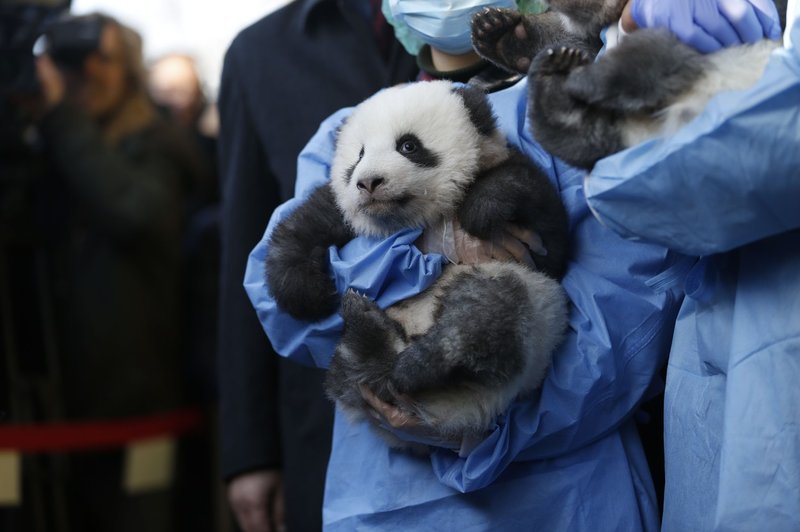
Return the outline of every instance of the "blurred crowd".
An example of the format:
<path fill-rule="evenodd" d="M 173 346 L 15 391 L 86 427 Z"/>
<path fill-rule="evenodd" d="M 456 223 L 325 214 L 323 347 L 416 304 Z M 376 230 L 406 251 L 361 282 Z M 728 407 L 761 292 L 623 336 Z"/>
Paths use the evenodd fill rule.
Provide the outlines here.
<path fill-rule="evenodd" d="M 59 10 L 31 4 L 3 8 L 4 56 L 19 60 L 4 67 L 2 166 L 0 185 L 0 315 L 4 340 L 0 349 L 0 443 L 4 465 L 0 466 L 0 528 L 11 531 L 80 530 L 215 530 L 224 523 L 217 455 L 215 368 L 219 258 L 219 189 L 216 158 L 217 123 L 214 106 L 208 101 L 192 57 L 175 53 L 145 63 L 140 34 L 103 13 L 70 17 Z M 28 47 L 43 29 L 31 56 Z"/>

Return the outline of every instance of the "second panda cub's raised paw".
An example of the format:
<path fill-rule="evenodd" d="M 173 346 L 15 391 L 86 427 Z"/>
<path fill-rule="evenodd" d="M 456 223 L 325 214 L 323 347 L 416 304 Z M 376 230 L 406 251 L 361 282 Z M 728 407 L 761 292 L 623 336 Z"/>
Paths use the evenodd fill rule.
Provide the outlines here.
<path fill-rule="evenodd" d="M 592 60 L 590 54 L 585 51 L 578 48 L 561 47 L 556 49 L 552 48 L 544 50 L 538 54 L 532 71 L 541 75 L 565 75 L 577 68 L 589 64 Z"/>
<path fill-rule="evenodd" d="M 509 71 L 523 73 L 527 72 L 530 65 L 530 57 L 526 54 L 530 47 L 528 42 L 529 35 L 524 23 L 524 17 L 517 10 L 498 8 L 487 8 L 473 15 L 471 22 L 472 41 L 475 48 L 482 57 Z"/>

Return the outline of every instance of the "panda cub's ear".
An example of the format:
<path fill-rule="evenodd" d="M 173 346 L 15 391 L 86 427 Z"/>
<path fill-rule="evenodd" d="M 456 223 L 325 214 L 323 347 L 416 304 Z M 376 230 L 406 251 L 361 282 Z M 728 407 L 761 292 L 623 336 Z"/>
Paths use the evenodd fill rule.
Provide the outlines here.
<path fill-rule="evenodd" d="M 481 135 L 490 136 L 497 128 L 496 120 L 493 111 L 486 95 L 481 89 L 466 85 L 453 88 L 453 92 L 461 96 L 469 113 L 470 119 L 476 129 Z"/>

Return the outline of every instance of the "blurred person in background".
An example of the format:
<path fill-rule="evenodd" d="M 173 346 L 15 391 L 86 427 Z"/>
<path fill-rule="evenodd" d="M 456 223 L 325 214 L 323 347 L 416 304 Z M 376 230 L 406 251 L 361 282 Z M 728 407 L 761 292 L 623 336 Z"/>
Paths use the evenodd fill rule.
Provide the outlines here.
<path fill-rule="evenodd" d="M 56 356 L 42 372 L 52 379 L 52 385 L 43 389 L 41 375 L 27 375 L 24 370 L 11 376 L 16 403 L 28 406 L 12 411 L 10 422 L 116 423 L 130 431 L 141 423 L 153 426 L 166 420 L 174 427 L 184 400 L 180 363 L 180 259 L 185 197 L 201 166 L 188 145 L 162 120 L 148 97 L 139 35 L 110 17 L 98 14 L 60 19 L 47 33 L 47 45 L 35 64 L 41 95 L 36 128 L 45 169 L 33 207 L 49 260 L 44 269 L 51 291 L 53 324 L 45 341 Z M 64 468 L 25 470 L 25 480 L 57 483 L 52 492 L 63 495 L 63 512 L 52 512 L 32 503 L 24 490 L 18 528 L 41 530 L 45 521 L 54 520 L 54 530 L 146 531 L 175 531 L 172 508 L 173 490 L 169 479 L 175 457 L 168 442 L 161 457 L 164 481 L 135 488 L 133 459 L 122 444 L 110 446 L 87 442 L 84 451 L 68 454 Z M 148 433 L 149 437 L 171 438 L 177 435 L 168 429 Z"/>
<path fill-rule="evenodd" d="M 192 135 L 212 165 L 216 165 L 216 140 L 219 124 L 215 105 L 208 100 L 194 59 L 189 55 L 178 53 L 169 53 L 153 61 L 148 70 L 148 91 L 155 104 L 165 111 L 168 118 L 178 126 Z"/>
<path fill-rule="evenodd" d="M 158 58 L 150 65 L 148 79 L 148 86 L 151 96 L 158 105 L 165 107 L 174 121 L 185 129 L 199 128 L 201 118 L 207 107 L 208 102 L 203 90 L 194 59 L 188 55 L 177 53 L 170 53 Z M 215 136 L 217 131 L 203 131 L 210 136 Z"/>
<path fill-rule="evenodd" d="M 216 364 L 218 279 L 219 275 L 219 190 L 215 120 L 205 118 L 215 113 L 204 92 L 194 60 L 188 55 L 173 53 L 160 57 L 149 67 L 147 85 L 149 94 L 159 111 L 191 145 L 201 162 L 201 168 L 196 174 L 185 204 L 186 228 L 183 240 L 184 280 L 185 295 L 183 299 L 185 316 L 187 361 L 194 393 L 202 401 L 216 400 Z"/>
<path fill-rule="evenodd" d="M 243 281 L 248 254 L 259 240 L 274 207 L 294 196 L 297 155 L 323 119 L 336 110 L 357 103 L 383 87 L 414 80 L 418 72 L 414 60 L 393 37 L 391 28 L 383 19 L 380 0 L 297 0 L 241 31 L 227 51 L 221 80 L 219 153 L 223 200 L 219 348 L 222 462 L 230 503 L 240 525 L 248 532 L 277 530 L 284 525 L 292 532 L 320 530 L 325 467 L 330 450 L 333 406 L 322 394 L 323 373 L 280 358 L 273 351 L 244 292 Z"/>
<path fill-rule="evenodd" d="M 184 244 L 184 252 L 187 269 L 185 283 L 186 292 L 185 305 L 188 347 L 191 377 L 196 382 L 204 399 L 216 397 L 216 385 L 217 301 L 219 293 L 219 179 L 217 169 L 217 139 L 216 108 L 207 99 L 194 59 L 188 55 L 173 53 L 162 56 L 152 63 L 148 71 L 147 85 L 150 96 L 167 121 L 173 124 L 187 139 L 202 160 L 202 170 L 189 195 L 186 206 L 188 223 Z"/>
<path fill-rule="evenodd" d="M 220 200 L 216 150 L 216 107 L 207 100 L 195 61 L 191 56 L 179 53 L 170 53 L 157 58 L 148 69 L 148 89 L 150 96 L 165 118 L 190 142 L 202 161 L 202 181 L 197 182 L 186 200 L 186 226 L 182 243 L 182 283 L 181 312 L 183 319 L 183 363 L 189 401 L 203 406 L 209 420 L 202 432 L 183 439 L 181 450 L 186 460 L 178 478 L 181 507 L 186 510 L 182 519 L 187 530 L 197 531 L 220 517 L 214 513 L 225 514 L 224 501 L 217 494 L 219 481 L 216 415 L 217 402 L 216 363 L 219 281 L 219 220 Z M 197 500 L 214 500 L 216 504 L 197 506 Z"/>

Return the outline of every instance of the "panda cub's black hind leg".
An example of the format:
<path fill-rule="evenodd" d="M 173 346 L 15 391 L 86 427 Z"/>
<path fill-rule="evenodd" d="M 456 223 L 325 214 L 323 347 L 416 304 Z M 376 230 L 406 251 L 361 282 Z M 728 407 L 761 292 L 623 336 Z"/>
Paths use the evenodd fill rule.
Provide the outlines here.
<path fill-rule="evenodd" d="M 350 289 L 342 298 L 341 314 L 344 321 L 344 329 L 331 365 L 330 379 L 327 386 L 329 393 L 336 400 L 337 390 L 352 388 L 352 383 L 363 383 L 369 385 L 377 395 L 383 399 L 388 397 L 385 389 L 386 379 L 390 373 L 399 350 L 405 347 L 405 334 L 399 323 L 389 317 L 374 301 Z M 341 380 L 348 380 L 349 384 L 342 383 Z"/>
<path fill-rule="evenodd" d="M 562 22 L 556 13 L 546 13 L 535 15 L 524 15 L 513 9 L 488 8 L 474 14 L 471 24 L 473 46 L 482 57 L 506 70 L 523 74 L 527 73 L 533 58 L 539 50 L 550 44 L 572 38 L 565 30 Z"/>
<path fill-rule="evenodd" d="M 423 335 L 411 338 L 408 347 L 399 353 L 391 377 L 394 389 L 401 394 L 409 394 L 432 389 L 445 389 L 454 383 L 472 383 L 484 386 L 497 386 L 512 379 L 522 369 L 523 359 L 521 352 L 520 318 L 526 306 L 518 302 L 525 297 L 526 287 L 515 275 L 503 272 L 495 273 L 485 269 L 471 268 L 456 275 L 438 299 L 439 306 L 432 327 Z"/>
<path fill-rule="evenodd" d="M 471 21 L 472 41 L 475 49 L 481 56 L 502 68 L 514 72 L 525 73 L 529 67 L 531 56 L 528 52 L 529 47 L 527 44 L 528 34 L 522 23 L 523 17 L 519 12 L 511 9 L 487 8 L 475 14 Z"/>
<path fill-rule="evenodd" d="M 526 74 L 529 70 L 533 58 L 544 48 L 556 45 L 569 46 L 584 49 L 594 55 L 599 49 L 599 44 L 595 38 L 582 32 L 572 32 L 566 28 L 563 14 L 553 11 L 536 14 L 522 14 L 514 9 L 488 8 L 474 14 L 471 24 L 473 47 L 482 57 L 506 70 Z"/>
<path fill-rule="evenodd" d="M 363 361 L 385 359 L 391 364 L 394 358 L 391 354 L 397 352 L 400 344 L 405 341 L 405 334 L 401 325 L 390 317 L 371 299 L 352 290 L 348 290 L 343 297 L 341 312 L 344 322 L 344 329 L 341 340 L 344 346 Z"/>

